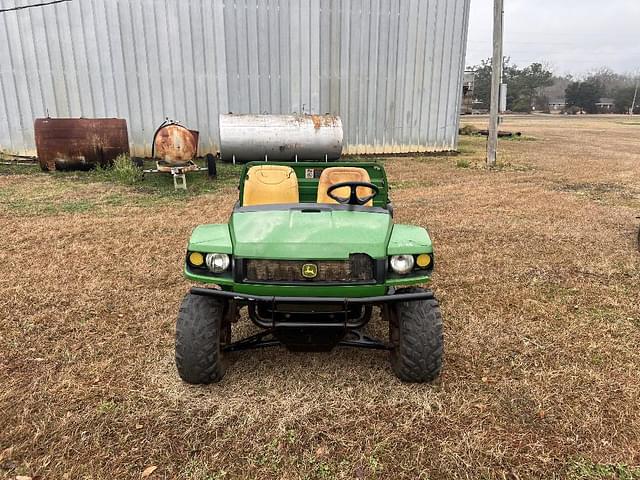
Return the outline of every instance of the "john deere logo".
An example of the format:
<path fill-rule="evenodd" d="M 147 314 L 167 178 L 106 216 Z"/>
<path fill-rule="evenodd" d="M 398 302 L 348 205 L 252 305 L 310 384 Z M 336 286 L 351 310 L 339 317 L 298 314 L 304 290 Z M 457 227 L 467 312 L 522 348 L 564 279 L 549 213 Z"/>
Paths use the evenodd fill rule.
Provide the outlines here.
<path fill-rule="evenodd" d="M 317 275 L 317 265 L 313 264 L 304 264 L 302 267 L 302 273 L 303 277 L 308 278 L 315 278 Z"/>

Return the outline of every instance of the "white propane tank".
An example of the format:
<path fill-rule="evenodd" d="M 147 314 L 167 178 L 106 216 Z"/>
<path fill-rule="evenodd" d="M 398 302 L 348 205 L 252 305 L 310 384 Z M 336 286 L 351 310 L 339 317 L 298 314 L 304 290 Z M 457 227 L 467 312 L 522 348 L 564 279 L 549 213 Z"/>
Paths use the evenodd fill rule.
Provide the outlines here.
<path fill-rule="evenodd" d="M 335 160 L 341 157 L 342 150 L 343 132 L 341 118 L 333 115 L 259 115 L 249 114 L 220 114 L 219 119 L 220 147 L 221 159 L 228 162 L 242 162 L 266 160 L 283 161 Z"/>

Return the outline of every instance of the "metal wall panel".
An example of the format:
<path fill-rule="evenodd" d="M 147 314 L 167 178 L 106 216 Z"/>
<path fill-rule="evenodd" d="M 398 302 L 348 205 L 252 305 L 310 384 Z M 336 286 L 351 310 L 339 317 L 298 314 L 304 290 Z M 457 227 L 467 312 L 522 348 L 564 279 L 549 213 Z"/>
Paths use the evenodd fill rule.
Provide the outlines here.
<path fill-rule="evenodd" d="M 35 117 L 126 117 L 133 153 L 149 155 L 153 131 L 167 116 L 200 131 L 200 152 L 218 151 L 218 113 L 329 113 L 342 116 L 347 154 L 401 153 L 455 149 L 456 144 L 470 0 L 75 0 L 65 3 L 0 14 L 0 150 L 23 154 L 34 154 L 33 121 Z M 34 0 L 0 0 L 0 8 L 27 5 Z"/>

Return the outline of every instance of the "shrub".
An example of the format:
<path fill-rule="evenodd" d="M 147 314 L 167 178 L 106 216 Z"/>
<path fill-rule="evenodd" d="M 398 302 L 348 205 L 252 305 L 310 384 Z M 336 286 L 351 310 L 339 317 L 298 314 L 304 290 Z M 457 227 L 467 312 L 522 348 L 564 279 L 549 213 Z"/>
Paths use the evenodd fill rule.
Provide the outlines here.
<path fill-rule="evenodd" d="M 468 159 L 460 158 L 456 160 L 456 166 L 459 168 L 468 168 L 470 165 L 470 163 Z"/>
<path fill-rule="evenodd" d="M 459 130 L 459 134 L 462 135 L 476 135 L 478 134 L 478 130 L 475 126 L 469 124 L 462 126 Z"/>
<path fill-rule="evenodd" d="M 114 161 L 113 165 L 108 173 L 110 178 L 114 181 L 128 185 L 132 185 L 141 181 L 143 177 L 143 173 L 141 169 L 136 166 L 128 155 L 120 154 Z"/>

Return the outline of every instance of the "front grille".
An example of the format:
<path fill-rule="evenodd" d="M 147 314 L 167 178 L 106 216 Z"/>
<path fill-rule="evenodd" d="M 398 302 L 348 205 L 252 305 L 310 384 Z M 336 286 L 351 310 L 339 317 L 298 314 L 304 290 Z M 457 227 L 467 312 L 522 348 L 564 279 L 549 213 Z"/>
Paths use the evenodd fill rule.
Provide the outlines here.
<path fill-rule="evenodd" d="M 346 261 L 320 260 L 316 261 L 312 260 L 305 261 L 293 260 L 276 260 L 246 259 L 245 264 L 245 280 L 252 282 L 340 282 L 344 283 L 355 282 L 366 282 L 374 280 L 375 276 L 373 259 L 365 254 L 354 254 Z M 318 268 L 316 276 L 312 278 L 306 278 L 303 274 L 304 266 L 310 264 L 314 265 Z"/>

